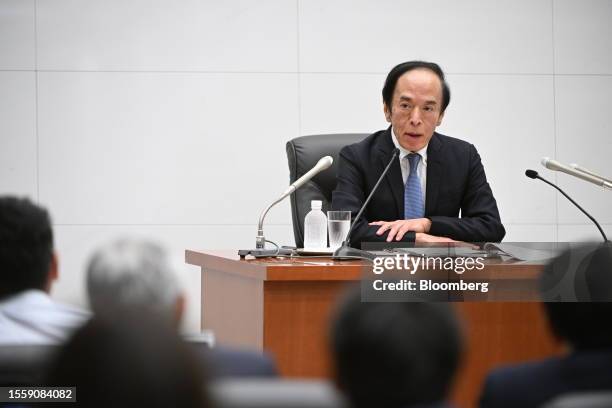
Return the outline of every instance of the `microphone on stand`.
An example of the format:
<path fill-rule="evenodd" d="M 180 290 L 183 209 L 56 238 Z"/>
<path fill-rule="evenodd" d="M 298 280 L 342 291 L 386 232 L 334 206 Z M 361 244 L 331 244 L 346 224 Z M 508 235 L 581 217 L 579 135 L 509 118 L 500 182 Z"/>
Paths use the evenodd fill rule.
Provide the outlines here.
<path fill-rule="evenodd" d="M 315 166 L 288 187 L 281 195 L 281 196 L 265 208 L 260 215 L 258 225 L 258 230 L 256 238 L 256 249 L 240 250 L 239 249 L 238 254 L 242 259 L 247 255 L 252 255 L 256 257 L 262 257 L 280 255 L 290 255 L 292 251 L 279 248 L 266 250 L 265 247 L 266 240 L 263 231 L 263 225 L 264 219 L 269 210 L 275 205 L 294 192 L 320 172 L 330 167 L 333 162 L 333 158 L 330 156 L 325 156 L 319 160 Z"/>
<path fill-rule="evenodd" d="M 540 176 L 536 171 L 529 169 L 524 172 L 526 176 L 532 179 L 539 179 L 555 188 L 560 192 L 572 203 L 581 211 L 595 224 L 602 236 L 604 240 L 604 242 L 608 242 L 607 236 L 605 234 L 599 223 L 588 213 L 559 187 Z"/>
<path fill-rule="evenodd" d="M 592 173 L 587 171 L 579 170 L 575 168 L 565 165 L 555 160 L 551 159 L 547 157 L 543 157 L 541 163 L 543 166 L 550 170 L 563 172 L 572 176 L 608 189 L 612 189 L 612 183 L 603 178 Z"/>
<path fill-rule="evenodd" d="M 357 215 L 353 221 L 345 239 L 340 247 L 334 251 L 333 257 L 359 257 L 371 259 L 376 257 L 369 252 L 350 247 L 350 237 L 361 216 L 379 185 L 390 168 L 392 164 L 399 154 L 399 149 L 395 148 L 393 152 L 392 157 L 366 199 Z"/>
<path fill-rule="evenodd" d="M 590 170 L 580 166 L 579 165 L 574 163 L 570 163 L 570 167 L 583 173 L 589 174 L 590 175 L 601 179 L 607 182 L 612 183 L 612 179 L 607 178 L 600 175 Z"/>

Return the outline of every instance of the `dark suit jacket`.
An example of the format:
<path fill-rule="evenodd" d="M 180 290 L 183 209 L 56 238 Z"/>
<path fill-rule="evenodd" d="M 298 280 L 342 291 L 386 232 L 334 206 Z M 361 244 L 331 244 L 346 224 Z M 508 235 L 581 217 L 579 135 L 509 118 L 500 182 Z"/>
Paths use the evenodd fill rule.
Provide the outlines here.
<path fill-rule="evenodd" d="M 500 242 L 505 234 L 494 197 L 487 181 L 480 158 L 474 146 L 461 140 L 435 133 L 429 143 L 427 151 L 427 170 L 425 216 L 433 221 L 429 234 L 472 242 Z M 332 196 L 332 208 L 338 210 L 350 210 L 354 218 L 388 163 L 395 148 L 391 136 L 391 127 L 385 130 L 374 133 L 361 142 L 344 147 L 340 153 L 336 188 Z M 361 242 L 378 242 L 386 240 L 386 234 L 376 236 L 377 226 L 367 226 L 368 222 L 381 220 L 388 221 L 403 219 L 404 209 L 404 187 L 399 160 L 395 160 L 377 190 L 351 236 L 351 244 L 358 247 Z M 414 241 L 415 233 L 405 234 L 403 241 Z M 458 218 L 460 210 L 462 218 Z"/>
<path fill-rule="evenodd" d="M 612 390 L 612 349 L 603 351 L 580 351 L 561 358 L 557 357 L 541 361 L 502 368 L 494 371 L 488 375 L 482 392 L 479 407 L 484 408 L 490 408 L 519 407 L 523 408 L 538 407 L 555 397 L 572 392 L 580 392 L 600 390 Z"/>

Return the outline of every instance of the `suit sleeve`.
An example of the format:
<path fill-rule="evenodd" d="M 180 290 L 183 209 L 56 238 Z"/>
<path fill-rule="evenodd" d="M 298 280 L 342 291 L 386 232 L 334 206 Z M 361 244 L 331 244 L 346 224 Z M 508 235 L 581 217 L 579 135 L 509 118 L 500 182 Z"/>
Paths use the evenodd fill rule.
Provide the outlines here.
<path fill-rule="evenodd" d="M 467 182 L 461 202 L 461 218 L 442 216 L 430 216 L 432 223 L 429 233 L 433 235 L 448 237 L 458 240 L 472 242 L 500 242 L 505 235 L 505 230 L 501 222 L 495 199 L 486 178 L 479 154 L 474 146 L 470 145 L 469 173 Z"/>
<path fill-rule="evenodd" d="M 365 169 L 362 161 L 350 146 L 346 146 L 340 152 L 336 187 L 332 194 L 332 208 L 335 210 L 346 210 L 351 211 L 351 219 L 354 220 L 363 204 L 369 193 L 366 184 Z M 358 221 L 351 235 L 351 246 L 356 247 L 360 247 L 361 242 L 386 242 L 386 234 L 379 236 L 375 234 L 379 226 L 368 226 L 369 221 L 366 217 L 366 211 Z M 409 232 L 403 236 L 402 242 L 414 242 L 415 238 L 415 232 Z"/>

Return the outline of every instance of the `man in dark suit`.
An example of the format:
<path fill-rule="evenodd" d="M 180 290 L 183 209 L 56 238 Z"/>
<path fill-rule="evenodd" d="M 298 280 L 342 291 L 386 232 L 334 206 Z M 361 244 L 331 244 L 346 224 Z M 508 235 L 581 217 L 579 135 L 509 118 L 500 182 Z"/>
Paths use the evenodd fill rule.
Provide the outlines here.
<path fill-rule="evenodd" d="M 568 352 L 563 355 L 537 361 L 499 368 L 490 373 L 486 379 L 480 400 L 480 407 L 485 408 L 519 407 L 523 408 L 538 407 L 563 394 L 612 390 L 612 326 L 609 322 L 612 311 L 612 287 L 600 288 L 601 280 L 608 280 L 612 270 L 612 245 L 608 244 L 584 246 L 588 251 L 573 248 L 565 252 L 546 268 L 542 276 L 542 287 L 545 291 L 550 286 L 551 278 L 566 278 L 561 281 L 569 281 L 568 272 L 573 271 L 578 274 L 571 280 L 577 283 L 585 279 L 592 302 L 574 303 L 553 302 L 543 303 L 552 330 L 556 337 L 567 344 Z M 565 272 L 562 277 L 558 272 L 562 270 Z"/>
<path fill-rule="evenodd" d="M 399 159 L 394 163 L 369 204 L 351 237 L 353 246 L 366 242 L 386 241 L 425 242 L 449 242 L 455 240 L 476 242 L 501 241 L 505 234 L 494 197 L 487 181 L 480 158 L 474 146 L 466 142 L 436 133 L 435 129 L 441 122 L 450 99 L 450 90 L 444 79 L 444 74 L 437 64 L 419 61 L 411 61 L 395 66 L 388 75 L 383 90 L 384 111 L 386 119 L 391 125 L 388 129 L 374 133 L 361 142 L 347 146 L 341 150 L 336 189 L 333 193 L 332 207 L 337 210 L 350 210 L 355 216 L 393 155 L 395 148 L 400 150 Z"/>

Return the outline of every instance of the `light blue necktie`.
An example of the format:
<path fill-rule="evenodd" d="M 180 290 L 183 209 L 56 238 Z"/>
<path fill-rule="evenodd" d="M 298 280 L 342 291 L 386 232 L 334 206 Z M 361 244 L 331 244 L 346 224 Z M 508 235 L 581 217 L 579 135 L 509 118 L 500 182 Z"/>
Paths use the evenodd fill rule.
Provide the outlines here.
<path fill-rule="evenodd" d="M 411 219 L 422 218 L 424 215 L 424 207 L 420 180 L 418 176 L 417 169 L 421 156 L 415 153 L 411 153 L 407 156 L 410 164 L 410 172 L 405 184 L 404 195 L 404 219 Z"/>

